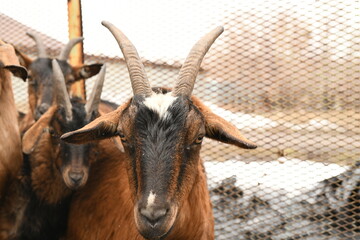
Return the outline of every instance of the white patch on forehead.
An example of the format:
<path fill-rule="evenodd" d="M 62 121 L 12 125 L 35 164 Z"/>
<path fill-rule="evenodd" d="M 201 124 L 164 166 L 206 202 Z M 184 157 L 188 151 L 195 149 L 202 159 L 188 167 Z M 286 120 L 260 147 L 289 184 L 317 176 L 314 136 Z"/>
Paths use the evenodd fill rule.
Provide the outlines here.
<path fill-rule="evenodd" d="M 172 96 L 170 91 L 169 93 L 165 94 L 155 94 L 155 93 L 151 96 L 145 99 L 144 104 L 150 109 L 158 113 L 161 119 L 162 118 L 166 118 L 168 111 L 167 111 L 172 104 L 176 99 L 177 97 Z"/>
<path fill-rule="evenodd" d="M 150 206 L 151 208 L 153 204 L 154 206 L 156 196 L 155 192 L 154 194 L 153 191 L 150 191 L 147 201 L 147 205 L 146 209 L 150 208 Z"/>

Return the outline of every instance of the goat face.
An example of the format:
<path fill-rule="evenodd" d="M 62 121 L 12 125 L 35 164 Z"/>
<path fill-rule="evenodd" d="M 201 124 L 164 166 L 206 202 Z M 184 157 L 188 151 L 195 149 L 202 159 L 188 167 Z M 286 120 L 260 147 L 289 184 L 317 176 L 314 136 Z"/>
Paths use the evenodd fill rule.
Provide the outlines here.
<path fill-rule="evenodd" d="M 44 149 L 44 151 L 49 151 L 57 153 L 55 161 L 57 167 L 60 171 L 64 181 L 68 188 L 72 189 L 76 189 L 83 186 L 87 182 L 89 171 L 89 167 L 91 163 L 96 156 L 92 153 L 93 147 L 89 144 L 81 146 L 58 141 L 59 137 L 65 132 L 71 131 L 79 128 L 85 125 L 94 119 L 98 114 L 98 107 L 104 79 L 105 75 L 105 67 L 104 65 L 97 79 L 92 93 L 87 103 L 77 97 L 70 100 L 65 84 L 64 77 L 60 66 L 57 60 L 52 60 L 52 66 L 54 74 L 54 79 L 56 90 L 56 99 L 48 109 L 23 136 L 23 152 L 29 154 L 33 152 L 35 148 L 40 148 L 37 143 L 46 128 L 52 135 L 51 149 Z"/>
<path fill-rule="evenodd" d="M 29 85 L 28 90 L 30 109 L 34 116 L 35 120 L 38 120 L 48 109 L 52 105 L 54 93 L 53 81 L 52 60 L 49 58 L 38 58 L 31 63 L 29 67 Z M 67 82 L 73 81 L 73 72 L 71 66 L 65 61 L 57 60 L 59 64 Z M 69 88 L 69 85 L 66 86 Z"/>
<path fill-rule="evenodd" d="M 128 176 L 134 202 L 134 220 L 139 231 L 146 239 L 161 239 L 169 233 L 176 221 L 183 202 L 188 196 L 194 185 L 199 169 L 200 160 L 199 156 L 202 140 L 204 136 L 245 148 L 256 148 L 256 145 L 242 136 L 238 129 L 220 117 L 214 114 L 197 99 L 191 95 L 197 73 L 202 59 L 212 43 L 222 33 L 222 28 L 217 28 L 202 38 L 192 49 L 180 72 L 176 85 L 171 92 L 161 88 L 151 89 L 143 66 L 135 48 L 122 32 L 110 23 L 102 22 L 113 33 L 124 55 L 129 72 L 134 94 L 133 98 L 113 112 L 100 117 L 79 130 L 65 134 L 61 138 L 67 142 L 76 143 L 86 143 L 90 141 L 119 136 L 125 150 Z"/>
<path fill-rule="evenodd" d="M 175 221 L 179 209 L 183 200 L 189 193 L 194 183 L 200 159 L 199 156 L 202 139 L 205 135 L 205 123 L 202 115 L 186 96 L 174 97 L 169 94 L 158 93 L 148 98 L 142 99 L 134 98 L 130 108 L 122 114 L 120 122 L 129 124 L 120 124 L 124 127 L 118 128 L 118 133 L 122 140 L 125 151 L 128 155 L 128 174 L 133 192 L 133 198 L 135 202 L 134 213 L 135 221 L 139 231 L 143 236 L 149 239 L 155 239 L 168 233 Z"/>
<path fill-rule="evenodd" d="M 34 39 L 38 48 L 38 58 L 34 60 L 22 53 L 18 51 L 17 52 L 22 63 L 29 71 L 29 81 L 28 90 L 30 110 L 35 120 L 38 120 L 48 109 L 52 104 L 54 97 L 53 88 L 54 90 L 52 63 L 52 58 L 49 58 L 46 53 L 45 48 L 40 38 L 35 34 L 28 33 L 28 35 Z M 102 64 L 85 65 L 76 67 L 70 65 L 67 61 L 70 51 L 75 45 L 83 40 L 83 38 L 76 38 L 69 41 L 67 45 L 64 47 L 59 55 L 56 59 L 61 68 L 63 76 L 64 76 L 67 89 L 70 89 L 71 84 L 79 80 L 91 77 L 100 71 Z"/>
<path fill-rule="evenodd" d="M 94 144 L 74 145 L 59 140 L 59 136 L 66 132 L 77 129 L 82 126 L 83 126 L 90 122 L 86 120 L 86 114 L 84 104 L 80 99 L 75 98 L 71 100 L 72 108 L 72 119 L 70 120 L 66 118 L 65 109 L 60 107 L 55 115 L 51 124 L 55 138 L 53 138 L 53 145 L 58 147 L 59 156 L 58 165 L 64 181 L 68 188 L 73 189 L 77 189 L 85 185 L 87 181 L 89 173 L 89 167 L 95 158 L 95 154 L 93 151 L 94 147 L 90 146 Z"/>

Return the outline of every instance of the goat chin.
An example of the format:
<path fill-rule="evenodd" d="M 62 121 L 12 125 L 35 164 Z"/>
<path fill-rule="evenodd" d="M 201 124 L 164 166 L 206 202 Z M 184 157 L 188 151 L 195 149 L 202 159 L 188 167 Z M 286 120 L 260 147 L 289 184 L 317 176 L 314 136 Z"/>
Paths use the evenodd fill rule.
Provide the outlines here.
<path fill-rule="evenodd" d="M 145 218 L 145 217 L 140 214 L 137 204 L 136 204 L 134 208 L 134 218 L 136 226 L 139 232 L 143 237 L 147 239 L 152 240 L 160 239 L 170 233 L 171 230 L 175 222 L 177 216 L 178 210 L 178 206 L 174 205 L 169 209 L 165 217 L 165 218 L 158 222 L 154 225 L 151 225 Z"/>

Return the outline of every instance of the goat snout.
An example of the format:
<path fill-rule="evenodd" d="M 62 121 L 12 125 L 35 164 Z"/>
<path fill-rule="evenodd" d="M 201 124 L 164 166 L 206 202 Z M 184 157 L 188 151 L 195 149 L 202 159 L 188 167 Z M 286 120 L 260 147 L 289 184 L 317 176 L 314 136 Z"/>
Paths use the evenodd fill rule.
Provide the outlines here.
<path fill-rule="evenodd" d="M 152 207 L 148 208 L 143 208 L 139 209 L 140 214 L 144 217 L 145 220 L 149 223 L 151 227 L 156 227 L 157 223 L 161 221 L 166 215 L 168 211 L 168 209 L 166 208 L 159 208 Z"/>
<path fill-rule="evenodd" d="M 69 177 L 73 183 L 74 185 L 75 183 L 75 185 L 80 183 L 80 182 L 84 176 L 84 172 L 82 171 L 80 172 L 69 172 Z"/>
<path fill-rule="evenodd" d="M 46 103 L 42 103 L 37 107 L 36 112 L 36 118 L 38 119 L 49 109 L 50 105 Z"/>

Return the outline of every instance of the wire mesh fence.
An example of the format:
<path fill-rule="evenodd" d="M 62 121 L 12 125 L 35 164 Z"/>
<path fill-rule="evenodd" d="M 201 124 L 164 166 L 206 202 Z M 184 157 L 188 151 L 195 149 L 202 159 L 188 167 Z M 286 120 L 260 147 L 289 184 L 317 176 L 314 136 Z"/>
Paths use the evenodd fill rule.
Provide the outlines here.
<path fill-rule="evenodd" d="M 339 0 L 319 1 L 218 1 L 184 1 L 173 3 L 166 1 L 137 1 L 130 2 L 120 1 L 101 6 L 82 1 L 85 57 L 86 63 L 107 62 L 107 74 L 102 98 L 120 104 L 132 95 L 127 70 L 118 46 L 108 31 L 101 26 L 100 21 L 107 19 L 124 31 L 134 43 L 143 59 L 148 76 L 152 85 L 169 87 L 173 85 L 182 63 L 192 45 L 205 33 L 217 25 L 223 25 L 226 31 L 215 43 L 205 58 L 195 86 L 194 94 L 216 113 L 237 126 L 247 138 L 258 144 L 258 150 L 244 150 L 209 140 L 204 141 L 202 149 L 214 211 L 216 239 L 360 239 L 360 58 L 359 54 L 360 38 L 359 2 Z M 58 15 L 35 8 L 18 16 L 9 6 L 0 15 L 0 38 L 14 44 L 21 50 L 30 54 L 35 54 L 34 43 L 24 33 L 29 30 L 41 33 L 50 54 L 56 55 L 66 39 L 64 31 L 67 27 L 66 4 Z M 27 111 L 26 84 L 14 81 L 16 100 L 20 110 Z M 26 20 L 39 15 L 38 25 Z M 94 78 L 86 81 L 86 88 L 91 90 Z M 48 18 L 56 18 L 55 22 L 46 22 Z"/>

